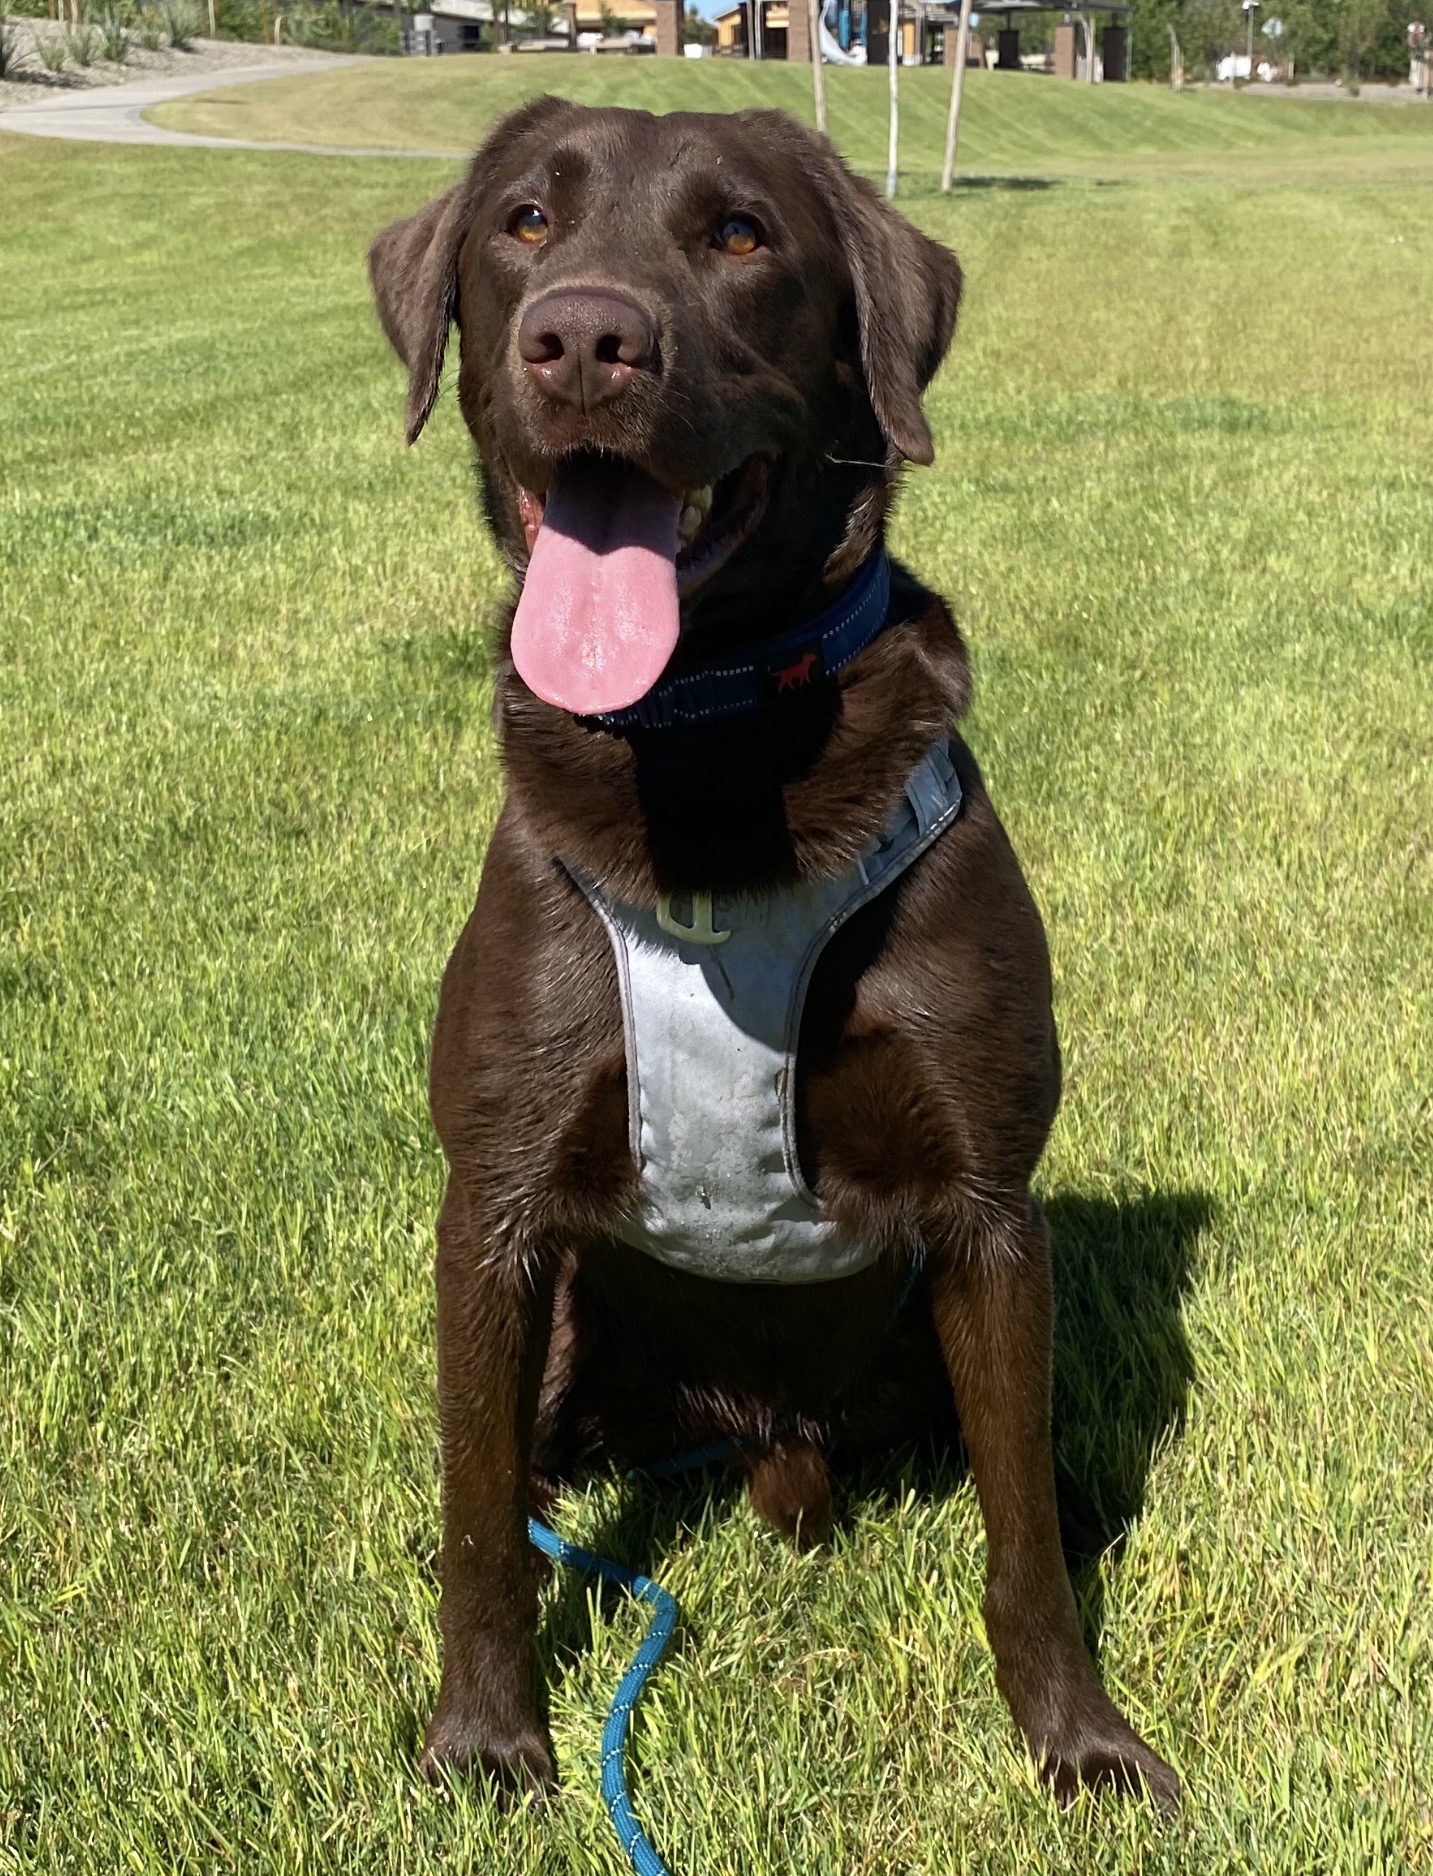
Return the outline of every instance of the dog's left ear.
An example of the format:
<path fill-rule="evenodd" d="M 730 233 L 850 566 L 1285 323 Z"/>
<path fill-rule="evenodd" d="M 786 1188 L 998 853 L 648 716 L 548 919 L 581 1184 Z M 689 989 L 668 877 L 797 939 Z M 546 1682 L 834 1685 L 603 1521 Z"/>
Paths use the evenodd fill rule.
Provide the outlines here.
<path fill-rule="evenodd" d="M 409 376 L 405 426 L 407 442 L 413 443 L 422 430 L 436 399 L 450 326 L 456 313 L 458 259 L 469 218 L 469 190 L 465 180 L 409 218 L 393 223 L 378 235 L 369 249 L 368 265 L 379 318 L 392 345 L 407 368 Z"/>
<path fill-rule="evenodd" d="M 865 179 L 853 176 L 837 161 L 846 188 L 837 205 L 843 247 L 854 285 L 864 372 L 873 407 L 887 439 L 909 460 L 927 466 L 935 459 L 932 439 L 920 400 L 949 348 L 955 328 L 962 288 L 962 271 L 955 255 L 888 206 Z"/>
<path fill-rule="evenodd" d="M 852 173 L 828 138 L 798 126 L 782 112 L 743 113 L 780 138 L 808 175 L 815 175 L 823 188 L 853 283 L 864 377 L 875 414 L 889 443 L 909 460 L 926 466 L 934 461 L 933 441 L 921 407 L 921 397 L 951 344 L 961 295 L 963 273 L 953 252 L 923 234 L 887 204 L 868 181 Z"/>

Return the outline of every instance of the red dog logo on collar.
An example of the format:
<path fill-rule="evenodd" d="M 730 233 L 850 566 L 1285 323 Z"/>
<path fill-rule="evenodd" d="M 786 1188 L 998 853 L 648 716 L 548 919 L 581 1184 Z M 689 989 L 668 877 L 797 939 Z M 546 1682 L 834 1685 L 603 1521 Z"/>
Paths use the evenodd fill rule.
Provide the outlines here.
<path fill-rule="evenodd" d="M 818 653 L 814 649 L 808 651 L 793 664 L 773 670 L 772 675 L 776 682 L 777 694 L 809 685 L 818 662 Z"/>

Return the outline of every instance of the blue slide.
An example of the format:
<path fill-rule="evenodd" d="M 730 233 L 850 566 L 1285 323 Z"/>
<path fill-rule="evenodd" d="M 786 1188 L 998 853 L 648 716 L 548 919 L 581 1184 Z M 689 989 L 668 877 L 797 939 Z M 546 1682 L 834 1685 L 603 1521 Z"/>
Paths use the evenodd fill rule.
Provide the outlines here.
<path fill-rule="evenodd" d="M 819 15 L 819 42 L 823 63 L 851 66 L 860 66 L 866 63 L 866 49 L 863 43 L 850 44 L 844 50 L 833 28 L 837 22 L 839 5 L 846 14 L 844 38 L 850 39 L 848 0 L 824 0 Z M 799 4 L 801 0 L 793 0 L 793 4 Z"/>

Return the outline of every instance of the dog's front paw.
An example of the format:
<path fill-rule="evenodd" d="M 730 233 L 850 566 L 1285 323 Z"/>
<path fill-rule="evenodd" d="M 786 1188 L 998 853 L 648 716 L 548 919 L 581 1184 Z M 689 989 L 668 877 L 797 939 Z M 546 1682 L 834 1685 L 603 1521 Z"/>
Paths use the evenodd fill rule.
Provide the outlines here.
<path fill-rule="evenodd" d="M 539 1796 L 556 1787 L 557 1778 L 550 1740 L 545 1731 L 527 1730 L 505 1735 L 465 1719 L 462 1715 L 447 1711 L 440 1705 L 429 1726 L 419 1761 L 419 1771 L 428 1782 L 437 1786 L 477 1768 L 502 1797 Z"/>
<path fill-rule="evenodd" d="M 1072 1803 L 1081 1787 L 1137 1795 L 1146 1789 L 1164 1815 L 1173 1816 L 1180 1804 L 1180 1780 L 1174 1770 L 1143 1742 L 1102 1694 L 1095 1708 L 1029 1742 L 1043 1776 L 1063 1806 Z"/>

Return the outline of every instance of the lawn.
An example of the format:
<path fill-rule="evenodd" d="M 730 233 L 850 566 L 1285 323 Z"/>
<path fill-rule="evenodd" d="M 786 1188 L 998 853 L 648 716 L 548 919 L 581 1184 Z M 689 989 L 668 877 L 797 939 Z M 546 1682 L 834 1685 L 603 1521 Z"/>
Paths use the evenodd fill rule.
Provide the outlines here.
<path fill-rule="evenodd" d="M 1043 82 L 1021 75 L 980 72 L 969 75 L 961 132 L 962 166 L 979 174 L 1116 178 L 1251 176 L 1263 183 L 1363 175 L 1428 183 L 1433 140 L 1433 112 L 1397 105 L 1380 106 L 1201 90 L 1178 95 L 1147 85 L 1101 88 Z M 777 104 L 814 123 L 810 67 L 715 61 L 673 69 L 663 61 L 528 57 L 368 61 L 317 75 L 237 87 L 155 107 L 146 114 L 160 124 L 201 134 L 394 150 L 465 154 L 497 113 L 547 89 L 594 104 L 725 110 Z M 827 75 L 830 132 L 856 168 L 884 176 L 887 158 L 886 72 L 832 69 Z M 939 176 L 949 95 L 949 74 L 927 67 L 901 74 L 902 155 L 907 193 L 933 193 Z"/>
<path fill-rule="evenodd" d="M 1078 1588 L 1106 1683 L 1185 1779 L 1185 1814 L 1168 1829 L 1137 1805 L 1055 1809 L 1017 1749 L 978 1620 L 984 1543 L 969 1482 L 904 1458 L 848 1485 L 839 1537 L 800 1557 L 757 1523 L 720 1475 L 663 1491 L 600 1479 L 560 1507 L 561 1529 L 651 1568 L 681 1601 L 684 1625 L 634 1724 L 635 1804 L 677 1876 L 1433 1870 L 1433 1344 L 1428 1203 L 1433 1077 L 1433 116 L 1110 93 L 1105 153 L 1068 117 L 1059 153 L 996 138 L 996 82 L 973 88 L 970 161 L 1050 185 L 911 195 L 913 214 L 961 251 L 971 284 L 961 338 L 929 401 L 939 461 L 909 478 L 895 544 L 959 609 L 979 682 L 970 734 L 1050 926 L 1069 1090 L 1040 1181 L 1054 1224 L 1060 1298 L 1055 1435 Z M 0 136 L 0 1743 L 0 1868 L 21 1872 L 426 1872 L 614 1876 L 624 1867 L 596 1796 L 601 1715 L 643 1627 L 633 1606 L 556 1584 L 543 1643 L 565 1793 L 542 1814 L 499 1815 L 474 1787 L 434 1795 L 415 1779 L 414 1749 L 437 1685 L 431 1233 L 442 1168 L 424 1113 L 424 1054 L 441 964 L 470 902 L 497 801 L 487 640 L 503 581 L 476 519 L 465 440 L 450 397 L 413 453 L 401 449 L 402 379 L 369 314 L 361 252 L 374 229 L 445 185 L 452 164 L 47 144 Z M 494 101 L 498 61 L 390 69 L 395 86 L 471 85 L 432 136 L 468 142 Z M 1199 170 L 1142 169 L 1141 143 L 1189 103 Z M 669 99 L 719 83 L 784 96 L 791 73 L 668 73 Z M 879 98 L 851 92 L 860 160 L 879 150 Z M 1276 169 L 1252 175 L 1241 135 L 1281 135 Z M 1103 161 L 1124 166 L 1118 188 L 1078 179 Z"/>

